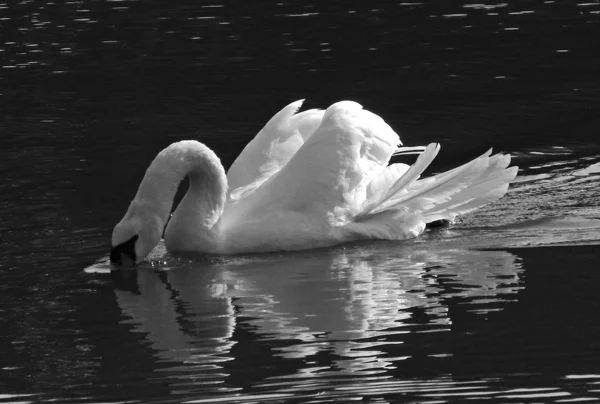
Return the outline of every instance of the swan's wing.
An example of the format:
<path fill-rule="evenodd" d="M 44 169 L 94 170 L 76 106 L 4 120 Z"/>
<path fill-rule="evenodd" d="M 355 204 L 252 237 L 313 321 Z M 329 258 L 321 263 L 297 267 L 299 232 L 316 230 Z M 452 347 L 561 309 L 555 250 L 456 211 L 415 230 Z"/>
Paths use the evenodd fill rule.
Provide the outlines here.
<path fill-rule="evenodd" d="M 509 182 L 513 180 L 517 172 L 517 167 L 507 168 L 510 163 L 510 156 L 499 154 L 491 156 L 491 149 L 480 157 L 454 169 L 435 176 L 412 182 L 395 191 L 393 186 L 389 196 L 379 201 L 377 205 L 370 213 L 376 213 L 395 208 L 401 207 L 406 210 L 422 214 L 427 222 L 442 219 L 453 220 L 456 215 L 466 213 L 491 201 L 497 199 L 506 192 Z M 448 216 L 438 218 L 439 214 Z M 426 218 L 430 216 L 435 218 L 430 220 Z M 398 182 L 404 179 L 405 175 Z"/>
<path fill-rule="evenodd" d="M 319 222 L 331 226 L 343 225 L 357 215 L 367 197 L 367 187 L 370 182 L 384 172 L 390 158 L 400 142 L 397 134 L 378 116 L 363 109 L 361 105 L 350 101 L 344 101 L 332 105 L 325 111 L 321 124 L 314 134 L 306 141 L 281 170 L 246 198 L 225 212 L 226 222 L 232 225 L 254 218 L 269 217 L 279 213 L 300 216 L 314 223 Z"/>
<path fill-rule="evenodd" d="M 433 144 L 428 146 L 416 163 L 407 170 L 390 170 L 387 180 L 377 182 L 372 182 L 369 186 L 370 192 L 363 211 L 356 221 L 344 227 L 349 237 L 362 238 L 375 238 L 400 239 L 416 236 L 425 229 L 425 224 L 439 220 L 453 221 L 456 216 L 467 213 L 502 197 L 507 191 L 510 182 L 516 177 L 518 167 L 508 167 L 511 156 L 499 154 L 491 156 L 491 150 L 471 162 L 441 174 L 423 179 L 418 178 L 423 169 L 427 167 L 437 152 L 438 146 Z M 398 174 L 397 181 L 389 185 Z"/>
<path fill-rule="evenodd" d="M 410 166 L 402 163 L 395 163 L 397 164 L 392 164 L 385 168 L 385 169 L 381 175 L 373 179 L 369 184 L 367 188 L 367 201 L 381 199 L 386 192 L 390 189 L 393 184 L 409 170 Z"/>
<path fill-rule="evenodd" d="M 296 113 L 304 101 L 300 100 L 290 104 L 277 113 L 263 128 L 257 135 L 244 149 L 229 169 L 227 176 L 232 199 L 237 199 L 255 189 L 286 165 L 291 158 L 312 135 L 320 124 L 324 111 L 314 109 Z"/>

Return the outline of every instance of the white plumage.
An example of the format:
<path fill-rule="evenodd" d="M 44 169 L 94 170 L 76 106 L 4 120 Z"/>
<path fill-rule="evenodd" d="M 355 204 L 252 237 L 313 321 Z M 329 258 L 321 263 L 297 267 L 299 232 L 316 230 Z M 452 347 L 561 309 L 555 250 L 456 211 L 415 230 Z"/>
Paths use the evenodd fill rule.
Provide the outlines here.
<path fill-rule="evenodd" d="M 151 164 L 127 213 L 113 231 L 111 260 L 118 263 L 127 258 L 135 263 L 141 261 L 158 242 L 167 221 L 178 184 L 187 175 L 190 179 L 190 188 L 166 227 L 164 237 L 167 250 L 222 254 L 304 249 L 327 246 L 360 239 L 386 239 L 399 240 L 416 236 L 424 230 L 426 223 L 439 220 L 453 220 L 457 217 L 503 196 L 517 172 L 517 167 L 508 168 L 511 156 L 488 153 L 456 169 L 429 178 L 419 179 L 438 153 L 439 145 L 431 144 L 425 148 L 401 146 L 399 137 L 384 120 L 351 101 L 338 102 L 325 110 L 310 110 L 297 113 L 303 101 L 296 101 L 277 113 L 245 148 L 226 174 L 217 156 L 203 144 L 195 141 L 177 142 L 163 150 Z M 413 165 L 397 164 L 388 165 L 392 154 L 422 153 Z"/>

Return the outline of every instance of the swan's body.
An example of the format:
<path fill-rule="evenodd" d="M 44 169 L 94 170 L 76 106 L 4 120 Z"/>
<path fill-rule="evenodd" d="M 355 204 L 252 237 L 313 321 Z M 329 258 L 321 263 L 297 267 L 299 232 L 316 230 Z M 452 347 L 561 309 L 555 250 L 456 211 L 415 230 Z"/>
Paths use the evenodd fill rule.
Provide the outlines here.
<path fill-rule="evenodd" d="M 400 137 L 379 117 L 351 101 L 335 103 L 325 111 L 313 110 L 296 113 L 302 100 L 289 105 L 273 117 L 243 151 L 226 174 L 217 156 L 203 144 L 195 141 L 176 142 L 160 152 L 150 166 L 125 216 L 113 231 L 111 261 L 131 260 L 134 264 L 141 261 L 158 242 L 168 221 L 164 234 L 165 244 L 169 251 L 226 254 L 304 249 L 328 246 L 360 239 L 384 239 L 399 240 L 418 236 L 425 228 L 426 223 L 439 220 L 453 220 L 457 215 L 466 213 L 503 196 L 517 172 L 517 167 L 508 168 L 511 156 L 488 153 L 456 169 L 426 179 L 418 179 L 440 150 L 437 144 L 428 145 L 413 165 L 399 164 L 387 165 L 393 153 L 412 152 L 415 148 L 398 148 Z M 170 212 L 177 187 L 186 174 L 190 179 L 190 188 L 170 219 Z"/>

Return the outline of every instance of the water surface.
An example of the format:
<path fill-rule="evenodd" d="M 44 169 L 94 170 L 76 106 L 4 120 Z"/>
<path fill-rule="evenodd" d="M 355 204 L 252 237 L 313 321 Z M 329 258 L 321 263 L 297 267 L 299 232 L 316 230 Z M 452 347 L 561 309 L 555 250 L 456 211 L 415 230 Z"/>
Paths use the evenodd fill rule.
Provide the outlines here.
<path fill-rule="evenodd" d="M 549 402 L 600 401 L 600 335 L 598 293 L 600 253 L 600 84 L 599 1 L 413 2 L 378 1 L 353 4 L 346 2 L 179 2 L 125 1 L 29 2 L 0 3 L 0 403 L 31 402 L 89 403 L 272 402 L 456 402 L 490 400 L 496 402 Z M 440 141 L 443 149 L 429 171 L 430 175 L 468 161 L 491 147 L 511 154 L 521 172 L 505 197 L 446 228 L 433 229 L 417 239 L 404 242 L 364 242 L 315 251 L 233 257 L 174 257 L 160 248 L 135 271 L 110 273 L 107 262 L 111 228 L 122 216 L 153 156 L 170 142 L 193 137 L 212 147 L 227 168 L 254 134 L 281 106 L 306 97 L 306 108 L 322 107 L 341 99 L 353 99 L 387 119 L 408 146 Z"/>

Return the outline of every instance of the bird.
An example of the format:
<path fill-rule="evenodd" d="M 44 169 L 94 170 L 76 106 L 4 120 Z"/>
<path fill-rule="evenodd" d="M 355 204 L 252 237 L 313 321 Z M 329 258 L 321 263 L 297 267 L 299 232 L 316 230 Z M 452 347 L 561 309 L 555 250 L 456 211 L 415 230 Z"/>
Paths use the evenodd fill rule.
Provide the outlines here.
<path fill-rule="evenodd" d="M 301 250 L 326 247 L 361 240 L 404 240 L 416 237 L 423 233 L 428 223 L 453 222 L 456 218 L 502 197 L 517 174 L 518 166 L 510 167 L 511 155 L 499 153 L 493 155 L 491 150 L 467 163 L 448 171 L 422 178 L 422 174 L 440 151 L 439 143 L 411 147 L 403 146 L 397 133 L 379 116 L 353 101 L 339 101 L 324 109 L 310 109 L 300 112 L 304 99 L 288 105 L 275 114 L 244 149 L 226 172 L 219 158 L 207 145 L 195 140 L 185 140 L 174 143 L 159 152 L 148 168 L 123 218 L 112 230 L 110 263 L 120 266 L 134 266 L 144 260 L 162 238 L 168 252 L 224 255 Z M 171 214 L 175 193 L 184 177 L 189 177 L 189 188 L 175 211 Z M 391 157 L 410 153 L 419 155 L 413 164 L 390 163 Z"/>

